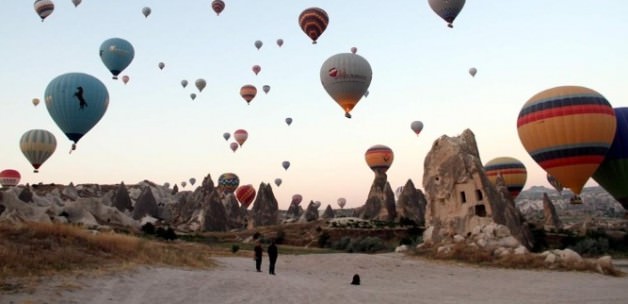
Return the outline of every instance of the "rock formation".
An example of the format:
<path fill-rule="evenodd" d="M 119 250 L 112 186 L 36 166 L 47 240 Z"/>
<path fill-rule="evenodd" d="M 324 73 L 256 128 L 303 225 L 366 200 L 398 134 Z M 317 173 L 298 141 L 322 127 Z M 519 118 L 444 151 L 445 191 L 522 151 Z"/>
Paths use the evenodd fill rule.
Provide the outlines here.
<path fill-rule="evenodd" d="M 238 229 L 245 228 L 244 223 L 244 219 L 246 216 L 246 210 L 243 211 L 240 205 L 234 195 L 235 194 L 227 194 L 223 199 L 223 204 L 225 209 L 226 223 L 226 227 L 228 230 L 233 229 Z"/>
<path fill-rule="evenodd" d="M 320 203 L 312 201 L 311 200 L 305 211 L 301 217 L 299 222 L 307 222 L 314 221 L 319 219 L 319 213 L 318 208 L 320 207 Z"/>
<path fill-rule="evenodd" d="M 135 204 L 133 210 L 133 219 L 138 220 L 142 218 L 147 215 L 157 219 L 159 212 L 158 208 L 157 203 L 153 194 L 149 186 L 145 186 L 142 191 Z"/>
<path fill-rule="evenodd" d="M 387 175 L 383 173 L 376 173 L 375 177 L 373 182 L 365 204 L 357 211 L 357 216 L 364 219 L 387 221 L 394 221 L 396 217 L 395 201 L 394 194 L 387 180 Z"/>
<path fill-rule="evenodd" d="M 123 212 L 126 210 L 130 211 L 133 210 L 133 203 L 129 195 L 129 193 L 123 181 L 122 183 L 118 186 L 112 199 L 112 206 Z"/>
<path fill-rule="evenodd" d="M 22 191 L 20 193 L 18 197 L 19 199 L 20 200 L 24 202 L 33 202 L 33 194 L 30 187 L 28 186 L 26 187 L 24 187 Z"/>
<path fill-rule="evenodd" d="M 202 215 L 201 224 L 203 231 L 227 231 L 227 218 L 225 208 L 222 202 L 222 194 L 218 191 L 213 191 L 206 195 L 202 203 Z"/>
<path fill-rule="evenodd" d="M 322 218 L 325 219 L 330 219 L 335 218 L 335 214 L 331 206 L 332 205 L 328 205 L 322 215 Z"/>
<path fill-rule="evenodd" d="M 64 187 L 61 193 L 61 195 L 62 199 L 67 200 L 71 200 L 73 201 L 78 199 L 79 195 L 78 191 L 72 182 L 68 186 Z"/>
<path fill-rule="evenodd" d="M 253 204 L 252 213 L 254 224 L 256 227 L 260 226 L 277 225 L 279 220 L 278 218 L 279 212 L 278 207 L 278 203 L 273 193 L 271 185 L 264 183 L 260 183 L 258 190 L 257 195 Z"/>
<path fill-rule="evenodd" d="M 302 215 L 304 211 L 302 207 L 300 205 L 291 203 L 286 213 L 286 216 L 291 219 L 299 219 Z"/>
<path fill-rule="evenodd" d="M 543 198 L 543 205 L 544 225 L 544 229 L 546 230 L 563 229 L 563 224 L 558 216 L 554 205 L 547 194 L 548 193 L 544 193 Z"/>
<path fill-rule="evenodd" d="M 412 181 L 408 180 L 399 195 L 396 209 L 398 218 L 400 223 L 407 223 L 405 224 L 413 223 L 419 226 L 425 226 L 425 210 L 426 202 L 424 194 L 420 189 L 416 189 Z"/>

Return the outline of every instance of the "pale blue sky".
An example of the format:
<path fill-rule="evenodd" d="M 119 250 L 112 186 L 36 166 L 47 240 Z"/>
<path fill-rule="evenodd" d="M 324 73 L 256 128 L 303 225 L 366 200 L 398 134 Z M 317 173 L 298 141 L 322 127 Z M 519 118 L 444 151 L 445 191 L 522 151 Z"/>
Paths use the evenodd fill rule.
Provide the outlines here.
<path fill-rule="evenodd" d="M 209 172 L 215 180 L 224 172 L 238 173 L 242 184 L 272 183 L 276 177 L 284 179 L 281 187 L 272 186 L 281 208 L 287 208 L 292 194 L 301 193 L 305 201 L 318 200 L 335 208 L 337 197 L 347 197 L 347 208 L 363 205 L 374 175 L 364 162 L 364 151 L 374 144 L 385 144 L 395 151 L 395 160 L 387 175 L 393 189 L 411 179 L 422 189 L 423 161 L 434 140 L 443 135 L 457 136 L 467 127 L 475 133 L 483 163 L 500 156 L 518 157 L 528 168 L 527 187 L 546 184 L 544 171 L 530 158 L 517 137 L 516 118 L 523 104 L 538 91 L 560 85 L 581 85 L 597 90 L 615 107 L 628 106 L 624 72 L 628 69 L 628 17 L 628 0 L 536 0 L 518 1 L 488 0 L 468 1 L 451 30 L 429 7 L 426 0 L 228 1 L 220 17 L 211 10 L 210 0 L 160 1 L 114 0 L 86 0 L 76 9 L 69 0 L 55 0 L 56 10 L 42 24 L 33 9 L 32 1 L 6 0 L 0 13 L 1 58 L 5 58 L 0 74 L 0 115 L 4 139 L 0 149 L 0 169 L 11 168 L 21 171 L 23 183 L 134 183 L 146 179 L 159 183 L 179 183 L 193 177 L 200 181 Z M 50 79 L 67 72 L 84 72 L 99 78 L 109 89 L 110 105 L 102 120 L 81 140 L 75 153 L 68 154 L 71 144 L 51 119 L 43 103 L 34 108 L 31 98 L 41 98 Z M 329 57 L 354 47 L 373 67 L 370 95 L 355 107 L 352 119 L 346 119 L 341 108 L 327 95 L 319 80 L 320 65 Z M 97 55 L 101 42 L 114 36 L 126 39 L 135 46 L 135 61 L 120 75 L 130 75 L 129 85 L 113 80 Z M 46 128 L 57 136 L 58 149 L 36 175 L 19 149 L 18 140 L 25 131 L 36 128 Z M 329 12 L 330 24 L 315 46 L 301 30 L 296 20 L 303 8 L 318 6 Z M 248 130 L 250 139 L 234 154 L 221 134 L 241 128 Z M 238 91 L 247 82 L 258 86 L 258 95 L 248 107 Z M 421 119 L 426 126 L 418 139 L 410 129 L 410 122 Z M 192 85 L 195 79 L 203 77 L 208 85 L 200 95 Z M 153 9 L 147 19 L 140 12 L 145 5 Z M 257 77 L 250 69 L 256 63 L 263 68 Z M 474 79 L 467 73 L 470 66 L 479 69 Z M 293 164 L 286 172 L 280 165 L 285 159 Z M 260 90 L 265 83 L 272 87 L 267 96 Z M 259 51 L 252 44 L 259 39 L 265 43 Z M 192 84 L 185 89 L 178 84 L 184 78 Z M 280 37 L 286 42 L 280 49 L 274 42 Z M 289 128 L 284 121 L 288 115 L 295 120 Z M 161 61 L 167 65 L 161 72 L 156 65 Z M 194 102 L 188 96 L 195 91 L 199 95 Z"/>

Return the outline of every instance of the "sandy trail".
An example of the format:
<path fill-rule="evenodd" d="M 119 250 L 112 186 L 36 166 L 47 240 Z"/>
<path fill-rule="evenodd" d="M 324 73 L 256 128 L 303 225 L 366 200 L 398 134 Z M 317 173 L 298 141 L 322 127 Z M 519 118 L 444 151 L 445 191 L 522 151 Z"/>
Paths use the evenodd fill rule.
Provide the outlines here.
<path fill-rule="evenodd" d="M 70 282 L 65 279 L 55 279 L 40 286 L 32 294 L 0 294 L 0 303 L 173 303 L 420 303 L 628 303 L 628 277 L 617 278 L 592 273 L 496 269 L 412 259 L 391 253 L 375 255 L 353 254 L 327 254 L 288 256 L 280 255 L 275 276 L 255 271 L 253 259 L 234 257 L 215 258 L 220 267 L 207 271 L 196 271 L 168 268 L 143 268 L 128 272 L 89 278 L 77 278 Z M 349 284 L 354 273 L 360 273 L 363 285 L 355 286 Z M 267 258 L 262 267 L 267 268 Z M 79 288 L 67 288 L 76 284 Z"/>

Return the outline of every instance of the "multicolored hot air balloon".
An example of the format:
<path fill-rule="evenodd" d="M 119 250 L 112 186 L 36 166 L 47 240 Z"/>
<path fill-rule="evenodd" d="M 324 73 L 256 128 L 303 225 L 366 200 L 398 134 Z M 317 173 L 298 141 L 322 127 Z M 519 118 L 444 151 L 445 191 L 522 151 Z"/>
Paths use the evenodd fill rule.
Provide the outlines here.
<path fill-rule="evenodd" d="M 71 149 L 74 150 L 79 140 L 90 130 L 97 124 L 104 115 L 108 107 L 109 101 L 109 94 L 104 84 L 96 78 L 90 75 L 82 73 L 67 73 L 56 77 L 49 83 L 45 90 L 45 101 L 48 112 L 54 121 L 70 140 L 74 142 Z"/>
<path fill-rule="evenodd" d="M 46 18 L 53 13 L 54 9 L 54 3 L 50 0 L 36 0 L 34 3 L 34 9 L 43 22 L 45 18 Z"/>
<path fill-rule="evenodd" d="M 186 88 L 188 84 L 188 81 L 184 79 L 183 81 L 182 79 L 180 83 L 183 88 Z"/>
<path fill-rule="evenodd" d="M 254 45 L 258 50 L 263 46 L 263 42 L 260 40 L 256 40 L 254 43 Z"/>
<path fill-rule="evenodd" d="M 421 121 L 413 121 L 410 126 L 412 131 L 418 136 L 422 130 L 424 125 L 423 124 Z"/>
<path fill-rule="evenodd" d="M 290 166 L 290 162 L 288 161 L 284 161 L 282 162 L 282 166 L 286 171 Z"/>
<path fill-rule="evenodd" d="M 32 103 L 35 107 L 36 106 L 40 103 L 40 99 L 38 98 L 34 98 L 32 99 Z"/>
<path fill-rule="evenodd" d="M 291 201 L 291 205 L 297 205 L 297 206 L 301 203 L 303 198 L 302 195 L 298 194 L 294 194 L 292 197 Z"/>
<path fill-rule="evenodd" d="M 614 197 L 623 206 L 625 210 L 628 210 L 628 107 L 614 108 L 617 124 L 616 133 L 610 148 L 603 161 L 592 176 L 594 180 Z"/>
<path fill-rule="evenodd" d="M 104 41 L 99 48 L 99 55 L 106 68 L 113 74 L 113 79 L 117 79 L 119 74 L 128 67 L 134 58 L 134 48 L 129 41 L 119 38 L 111 38 Z"/>
<path fill-rule="evenodd" d="M 224 1 L 220 0 L 213 0 L 211 4 L 211 6 L 214 12 L 219 16 L 222 11 L 224 10 L 225 6 L 225 5 Z"/>
<path fill-rule="evenodd" d="M 286 124 L 289 126 L 290 126 L 293 120 L 291 117 L 287 117 L 285 120 Z"/>
<path fill-rule="evenodd" d="M 233 134 L 235 140 L 241 147 L 245 143 L 248 138 L 248 133 L 246 130 L 242 129 L 237 129 Z"/>
<path fill-rule="evenodd" d="M 206 86 L 206 81 L 202 78 L 200 78 L 195 81 L 195 85 L 199 92 L 202 92 L 203 90 Z"/>
<path fill-rule="evenodd" d="M 257 65 L 255 65 L 252 67 L 252 71 L 256 74 L 254 75 L 258 75 L 261 70 L 261 66 Z"/>
<path fill-rule="evenodd" d="M 584 185 L 597 169 L 608 151 L 615 135 L 617 124 L 614 111 L 609 102 L 600 93 L 588 88 L 577 86 L 561 86 L 542 91 L 529 99 L 524 105 L 519 114 L 517 122 L 518 134 L 523 145 L 532 158 L 548 173 L 555 177 L 559 182 L 573 191 L 577 195 L 572 199 L 572 203 L 582 203 L 578 196 Z"/>
<path fill-rule="evenodd" d="M 227 141 L 228 141 L 231 135 L 229 132 L 225 132 L 224 134 L 223 132 L 223 138 Z"/>
<path fill-rule="evenodd" d="M 23 134 L 20 140 L 20 148 L 23 154 L 33 167 L 35 173 L 39 172 L 38 170 L 43 163 L 53 154 L 56 149 L 57 144 L 55 136 L 50 131 L 39 129 L 35 129 L 27 131 Z"/>
<path fill-rule="evenodd" d="M 557 191 L 562 195 L 562 192 L 564 188 L 562 184 L 553 176 L 551 174 L 547 173 L 546 176 L 547 180 L 555 189 Z"/>
<path fill-rule="evenodd" d="M 239 144 L 236 142 L 231 142 L 230 145 L 230 149 L 235 153 L 238 148 L 239 148 Z"/>
<path fill-rule="evenodd" d="M 340 197 L 339 199 L 338 197 L 337 203 L 340 208 L 343 209 L 346 204 L 346 199 L 342 197 Z"/>
<path fill-rule="evenodd" d="M 219 176 L 218 181 L 218 186 L 222 189 L 223 193 L 228 194 L 233 193 L 238 187 L 240 182 L 239 178 L 236 174 L 232 173 L 224 173 Z"/>
<path fill-rule="evenodd" d="M 473 78 L 476 75 L 477 71 L 478 70 L 474 67 L 473 67 L 469 69 L 469 73 Z"/>
<path fill-rule="evenodd" d="M 5 188 L 9 187 L 13 187 L 18 185 L 21 178 L 21 177 L 20 173 L 16 170 L 12 169 L 6 169 L 0 172 L 0 185 Z"/>
<path fill-rule="evenodd" d="M 371 147 L 365 152 L 365 159 L 368 166 L 374 171 L 376 175 L 381 174 L 385 174 L 391 165 L 394 159 L 394 155 L 393 150 L 386 146 L 377 144 Z"/>
<path fill-rule="evenodd" d="M 458 15 L 462 9 L 465 3 L 465 0 L 428 0 L 429 5 L 434 12 L 444 20 L 448 23 L 448 27 L 453 28 L 453 23 L 455 19 Z"/>
<path fill-rule="evenodd" d="M 484 165 L 484 170 L 487 177 L 492 184 L 496 186 L 496 181 L 498 176 L 502 177 L 505 185 L 510 193 L 513 200 L 519 195 L 525 184 L 527 177 L 527 171 L 523 163 L 512 157 L 499 157 L 491 160 Z"/>
<path fill-rule="evenodd" d="M 243 185 L 237 188 L 235 192 L 236 198 L 241 204 L 245 209 L 252 203 L 255 197 L 256 193 L 256 191 L 252 184 L 246 184 L 248 185 Z"/>
<path fill-rule="evenodd" d="M 277 39 L 277 40 L 276 42 L 279 47 L 282 47 L 283 43 L 284 45 L 284 40 L 282 39 Z"/>
<path fill-rule="evenodd" d="M 298 19 L 300 27 L 305 34 L 311 39 L 313 44 L 317 44 L 317 39 L 320 37 L 327 27 L 329 22 L 329 17 L 325 10 L 317 7 L 313 7 L 306 9 L 300 14 Z"/>
<path fill-rule="evenodd" d="M 142 10 L 142 14 L 147 18 L 151 13 L 152 11 L 150 7 L 144 7 Z"/>
<path fill-rule="evenodd" d="M 270 91 L 271 87 L 268 85 L 263 85 L 263 88 L 262 86 L 264 93 L 268 94 L 267 93 Z"/>
<path fill-rule="evenodd" d="M 350 113 L 367 91 L 370 85 L 372 77 L 372 72 L 371 67 L 367 60 L 358 55 L 349 53 L 341 53 L 332 56 L 325 61 L 320 70 L 320 77 L 322 85 L 327 92 L 345 112 L 346 118 L 352 118 Z"/>
<path fill-rule="evenodd" d="M 282 183 L 282 179 L 280 178 L 276 178 L 274 181 L 275 184 L 279 187 Z"/>
<path fill-rule="evenodd" d="M 255 98 L 257 91 L 256 87 L 252 85 L 248 84 L 241 87 L 240 92 L 241 97 L 249 104 Z"/>
<path fill-rule="evenodd" d="M 158 68 L 161 70 L 163 70 L 165 66 L 165 63 L 161 62 L 158 63 Z"/>

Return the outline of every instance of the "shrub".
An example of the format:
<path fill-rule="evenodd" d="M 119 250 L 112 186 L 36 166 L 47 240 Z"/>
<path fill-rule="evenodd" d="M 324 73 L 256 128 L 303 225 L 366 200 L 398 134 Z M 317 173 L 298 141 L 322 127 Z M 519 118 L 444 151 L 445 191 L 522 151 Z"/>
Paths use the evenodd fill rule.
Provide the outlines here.
<path fill-rule="evenodd" d="M 234 243 L 231 247 L 231 252 L 235 254 L 236 252 L 237 254 L 237 250 L 238 252 L 240 248 L 239 245 L 235 244 Z"/>
<path fill-rule="evenodd" d="M 155 227 L 152 223 L 148 222 L 142 226 L 141 229 L 145 234 L 149 234 L 151 235 L 155 234 Z"/>
<path fill-rule="evenodd" d="M 253 240 L 258 240 L 261 236 L 261 234 L 259 232 L 255 232 L 253 235 Z"/>
<path fill-rule="evenodd" d="M 337 241 L 332 243 L 331 247 L 335 250 L 340 250 L 342 251 L 347 250 L 348 247 L 351 242 L 352 241 L 350 237 L 346 236 L 344 236 L 339 240 Z"/>
<path fill-rule="evenodd" d="M 320 234 L 318 240 L 318 244 L 320 248 L 325 248 L 328 244 L 330 237 L 330 235 L 326 232 L 324 232 Z"/>
<path fill-rule="evenodd" d="M 609 249 L 609 244 L 608 239 L 604 238 L 586 238 L 581 240 L 571 247 L 569 248 L 577 252 L 581 255 L 595 256 L 605 254 Z"/>
<path fill-rule="evenodd" d="M 283 244 L 283 243 L 285 239 L 285 235 L 286 235 L 284 230 L 281 229 L 277 231 L 275 239 L 276 244 Z"/>
<path fill-rule="evenodd" d="M 386 250 L 387 248 L 383 241 L 378 237 L 364 237 L 362 238 L 353 239 L 350 244 L 348 251 L 353 252 L 374 253 L 379 251 Z"/>

